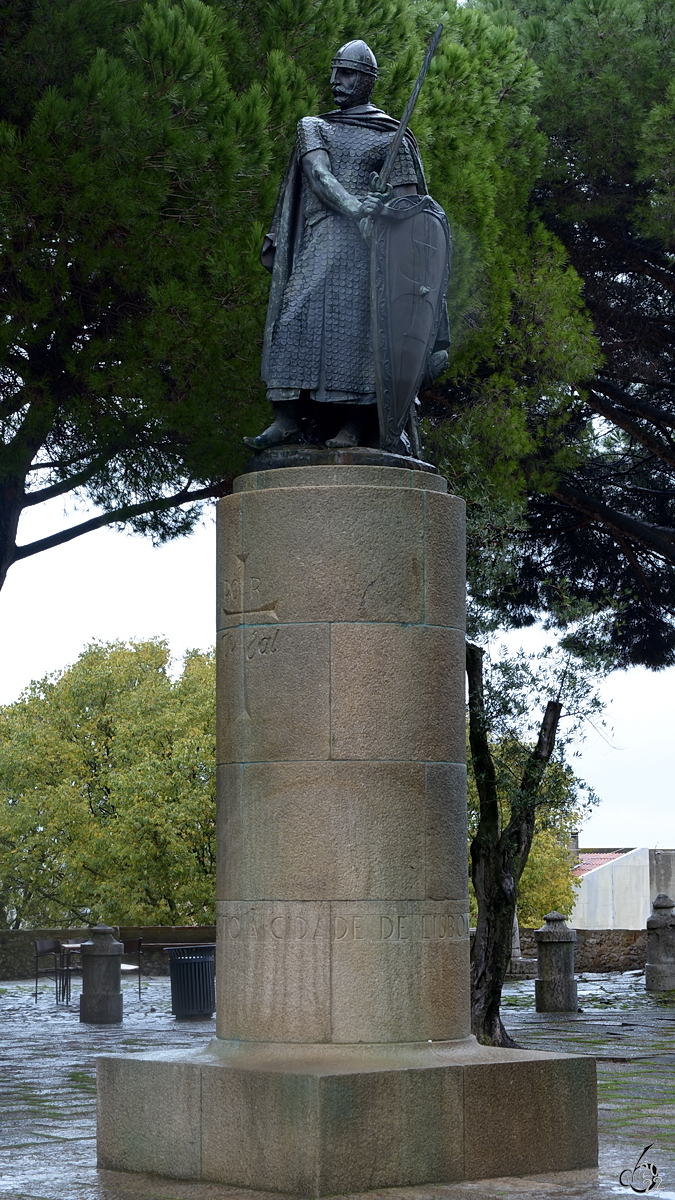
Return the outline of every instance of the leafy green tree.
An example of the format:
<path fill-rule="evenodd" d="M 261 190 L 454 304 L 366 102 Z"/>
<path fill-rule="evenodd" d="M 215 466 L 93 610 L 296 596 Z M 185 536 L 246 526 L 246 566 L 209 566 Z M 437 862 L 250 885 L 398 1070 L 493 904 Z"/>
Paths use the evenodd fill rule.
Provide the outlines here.
<path fill-rule="evenodd" d="M 175 683 L 169 675 L 169 650 L 163 641 L 90 645 L 71 668 L 32 684 L 17 702 L 0 709 L 0 895 L 6 923 L 16 928 L 89 923 L 101 919 L 117 924 L 201 924 L 213 921 L 215 894 L 215 684 L 213 655 L 190 652 Z"/>
<path fill-rule="evenodd" d="M 0 110 L 0 523 L 0 586 L 11 563 L 106 524 L 127 525 L 160 541 L 190 530 L 202 500 L 225 493 L 244 460 L 240 437 L 262 423 L 264 400 L 257 371 L 269 278 L 258 262 L 258 251 L 300 115 L 329 108 L 329 62 L 337 45 L 355 35 L 369 39 L 383 68 L 375 100 L 394 115 L 401 113 L 440 7 L 431 0 L 286 0 L 282 3 L 224 0 L 50 0 L 0 0 Z M 595 352 L 580 306 L 577 283 L 552 236 L 527 206 L 544 146 L 531 111 L 537 73 L 513 30 L 463 6 L 445 13 L 446 30 L 414 119 L 433 192 L 447 208 L 456 236 L 451 296 L 456 411 L 471 397 L 481 399 L 444 449 L 460 471 L 466 437 L 487 449 L 481 458 L 497 492 L 523 473 L 518 464 L 565 421 L 570 378 Z M 16 545 L 18 520 L 24 508 L 70 493 L 86 498 L 97 514 L 27 545 Z M 527 400 L 546 394 L 538 426 L 527 418 Z"/>
<path fill-rule="evenodd" d="M 529 928 L 537 928 L 543 925 L 545 915 L 556 910 L 566 917 L 570 916 L 574 907 L 580 882 L 572 873 L 573 857 L 570 852 L 569 834 L 571 830 L 568 822 L 561 822 L 561 828 L 536 829 L 529 857 L 519 883 L 517 912 L 520 925 Z"/>
<path fill-rule="evenodd" d="M 675 6 L 672 0 L 477 0 L 477 7 L 499 25 L 517 29 L 520 43 L 540 70 L 541 85 L 533 103 L 548 145 L 531 201 L 550 232 L 561 241 L 583 285 L 583 298 L 602 352 L 593 371 L 581 364 L 576 376 L 578 395 L 573 418 L 559 434 L 551 477 L 542 479 L 542 462 L 524 468 L 531 497 L 526 517 L 512 523 L 512 574 L 497 581 L 491 595 L 500 617 L 522 625 L 547 610 L 563 625 L 570 610 L 596 608 L 594 640 L 620 667 L 639 662 L 654 669 L 675 661 L 675 525 L 672 502 L 675 476 L 675 379 L 673 373 L 675 350 L 675 85 Z"/>
<path fill-rule="evenodd" d="M 517 888 L 517 913 L 520 926 L 531 927 L 540 926 L 546 913 L 555 910 L 569 917 L 574 906 L 578 882 L 572 874 L 574 859 L 570 851 L 570 835 L 578 829 L 595 797 L 575 775 L 571 766 L 562 760 L 561 747 L 548 764 L 542 779 L 536 807 L 534 830 L 530 851 Z M 497 771 L 500 827 L 508 823 L 513 792 L 522 776 L 529 745 L 512 741 L 508 744 L 491 744 L 491 753 Z M 468 796 L 470 840 L 477 831 L 480 807 L 475 778 L 469 753 Z M 470 884 L 470 907 L 472 924 L 476 922 L 478 909 L 473 886 Z"/>
<path fill-rule="evenodd" d="M 258 85 L 234 94 L 223 66 L 223 48 L 232 35 L 231 21 L 197 0 L 178 5 L 58 0 L 45 6 L 22 0 L 0 9 L 0 29 L 6 49 L 0 62 L 0 104 L 5 118 L 0 126 L 0 272 L 2 397 L 0 411 L 0 582 L 12 561 L 106 523 L 127 523 L 160 539 L 189 529 L 196 513 L 184 503 L 217 494 L 236 463 L 235 447 L 243 412 L 256 388 L 245 348 L 256 335 L 261 294 L 249 232 L 240 215 L 254 204 L 268 165 L 267 104 Z M 31 545 L 15 549 L 17 523 L 23 508 L 75 490 L 85 495 L 101 514 Z"/>
<path fill-rule="evenodd" d="M 534 662 L 523 654 L 511 659 L 502 656 L 485 669 L 483 648 L 467 642 L 472 826 L 470 848 L 471 878 L 476 904 L 476 931 L 471 951 L 472 1029 L 478 1040 L 486 1044 L 514 1046 L 500 1018 L 501 993 L 511 954 L 512 929 L 521 882 L 528 863 L 535 831 L 560 834 L 568 819 L 577 824 L 585 809 L 598 798 L 578 780 L 565 762 L 565 751 L 584 720 L 600 712 L 601 707 L 588 673 L 575 668 L 571 655 L 548 649 Z M 533 870 L 528 885 L 537 889 Z"/>

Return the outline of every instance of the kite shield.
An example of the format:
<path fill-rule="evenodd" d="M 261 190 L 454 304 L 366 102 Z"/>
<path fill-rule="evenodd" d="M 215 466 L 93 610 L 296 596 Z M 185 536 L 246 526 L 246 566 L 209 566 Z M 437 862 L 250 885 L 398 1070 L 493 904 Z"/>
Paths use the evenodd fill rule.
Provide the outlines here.
<path fill-rule="evenodd" d="M 434 347 L 447 291 L 450 259 L 450 232 L 446 216 L 441 207 L 429 196 L 400 196 L 386 205 L 386 212 L 375 221 L 371 246 L 371 323 L 381 448 L 395 453 L 413 402 L 423 379 L 428 356 Z"/>

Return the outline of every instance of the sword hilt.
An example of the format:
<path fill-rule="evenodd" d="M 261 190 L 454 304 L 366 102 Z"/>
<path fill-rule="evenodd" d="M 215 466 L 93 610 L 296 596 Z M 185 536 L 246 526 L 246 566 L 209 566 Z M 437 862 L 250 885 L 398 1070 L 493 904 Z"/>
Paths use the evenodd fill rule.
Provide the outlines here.
<path fill-rule="evenodd" d="M 369 190 L 372 194 L 375 194 L 382 198 L 385 203 L 393 197 L 394 193 L 392 184 L 387 182 L 383 183 L 378 172 L 372 172 L 370 177 Z"/>

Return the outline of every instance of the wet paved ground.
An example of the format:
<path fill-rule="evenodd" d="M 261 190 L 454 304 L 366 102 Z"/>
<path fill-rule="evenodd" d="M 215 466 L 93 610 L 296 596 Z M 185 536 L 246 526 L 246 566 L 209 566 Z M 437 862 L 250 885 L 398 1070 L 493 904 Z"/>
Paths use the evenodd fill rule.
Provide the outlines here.
<path fill-rule="evenodd" d="M 95 1170 L 95 1058 L 102 1052 L 134 1053 L 152 1047 L 199 1048 L 215 1033 L 213 1020 L 178 1022 L 171 1016 L 168 978 L 143 980 L 142 1000 L 138 1000 L 136 980 L 124 983 L 125 1019 L 122 1026 L 98 1027 L 79 1025 L 76 982 L 71 1010 L 54 1003 L 53 985 L 41 981 L 38 1004 L 34 1003 L 31 983 L 0 983 L 0 1200 L 269 1200 L 261 1194 L 216 1185 L 194 1184 Z M 662 1185 L 649 1194 L 675 1200 L 675 999 L 658 1000 L 645 994 L 643 974 L 583 976 L 579 984 L 581 1014 L 545 1015 L 534 1013 L 534 984 L 530 980 L 507 985 L 503 1015 L 511 1033 L 522 1046 L 592 1054 L 598 1058 L 600 1143 L 600 1170 L 453 1185 L 434 1185 L 367 1193 L 370 1200 L 484 1200 L 505 1195 L 510 1200 L 561 1200 L 565 1197 L 609 1200 L 613 1193 L 631 1197 L 635 1194 L 617 1182 L 622 1169 L 633 1166 L 644 1146 L 654 1143 L 646 1158 L 657 1164 Z"/>

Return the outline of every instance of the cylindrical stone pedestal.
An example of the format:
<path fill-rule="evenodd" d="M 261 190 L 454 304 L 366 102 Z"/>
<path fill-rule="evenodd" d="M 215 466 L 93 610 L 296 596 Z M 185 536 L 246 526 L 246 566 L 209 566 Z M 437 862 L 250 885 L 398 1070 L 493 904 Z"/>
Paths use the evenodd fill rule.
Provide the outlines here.
<path fill-rule="evenodd" d="M 466 841 L 464 662 L 464 502 L 446 494 L 447 484 L 437 475 L 398 468 L 340 466 L 277 469 L 242 476 L 219 507 L 218 690 L 219 821 L 217 1028 L 220 1039 L 273 1043 L 407 1043 L 466 1038 L 470 1034 Z"/>
<path fill-rule="evenodd" d="M 538 977 L 535 983 L 535 1004 L 537 1012 L 578 1012 L 577 986 L 574 977 L 574 948 L 576 941 L 576 931 L 567 926 L 563 916 L 555 911 L 544 916 L 545 925 L 534 933 L 538 957 Z"/>
<path fill-rule="evenodd" d="M 123 944 L 114 939 L 112 927 L 100 924 L 91 929 L 91 939 L 81 945 L 82 977 L 82 992 L 80 998 L 80 1022 L 95 1024 L 118 1023 L 123 1020 L 123 996 L 121 990 L 121 957 L 123 953 Z"/>
<path fill-rule="evenodd" d="M 652 913 L 647 921 L 647 956 L 645 978 L 646 991 L 667 991 L 675 989 L 675 917 L 673 913 L 675 902 L 662 892 L 654 899 Z"/>
<path fill-rule="evenodd" d="M 594 1062 L 590 1059 L 481 1046 L 470 1036 L 467 837 L 465 780 L 464 505 L 435 474 L 402 467 L 339 463 L 272 469 L 244 475 L 218 507 L 218 729 L 217 1036 L 203 1050 L 110 1057 L 99 1062 L 98 1166 L 210 1181 L 260 1191 L 319 1197 L 390 1187 L 572 1169 L 597 1163 Z"/>

